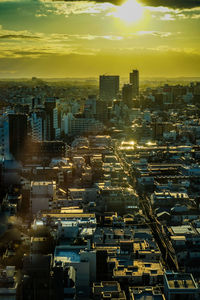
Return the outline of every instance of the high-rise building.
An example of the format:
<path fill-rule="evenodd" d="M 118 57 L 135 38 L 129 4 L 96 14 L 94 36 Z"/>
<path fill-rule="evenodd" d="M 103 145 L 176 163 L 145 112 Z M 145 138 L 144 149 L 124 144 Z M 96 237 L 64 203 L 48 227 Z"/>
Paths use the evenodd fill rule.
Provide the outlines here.
<path fill-rule="evenodd" d="M 31 120 L 30 118 L 31 124 L 31 128 L 32 140 L 35 141 L 41 141 L 46 140 L 46 132 L 45 111 L 43 110 L 35 110 L 31 115 Z"/>
<path fill-rule="evenodd" d="M 60 130 L 59 121 L 60 119 L 58 110 L 57 106 L 58 102 L 59 102 L 57 98 L 53 97 L 50 97 L 46 99 L 45 103 L 46 121 L 46 139 L 48 140 L 52 140 L 59 139 L 60 135 Z"/>
<path fill-rule="evenodd" d="M 9 141 L 8 139 L 9 145 L 9 151 L 12 156 L 17 160 L 23 158 L 25 152 L 25 148 L 27 140 L 27 115 L 23 114 L 8 114 L 8 133 Z"/>
<path fill-rule="evenodd" d="M 102 74 L 99 78 L 99 94 L 100 100 L 107 101 L 111 101 L 117 98 L 119 93 L 119 76 L 103 75 Z"/>
<path fill-rule="evenodd" d="M 10 158 L 9 145 L 9 125 L 7 116 L 1 116 L 0 119 L 0 156 L 2 156 L 2 158 L 6 159 Z"/>
<path fill-rule="evenodd" d="M 137 70 L 133 70 L 131 74 L 130 72 L 130 84 L 132 84 L 133 88 L 133 95 L 134 97 L 138 95 L 139 95 L 139 71 Z"/>
<path fill-rule="evenodd" d="M 95 115 L 96 120 L 98 120 L 104 124 L 108 121 L 108 103 L 107 103 L 104 101 L 99 100 L 97 101 L 96 102 L 96 117 Z"/>
<path fill-rule="evenodd" d="M 129 107 L 133 106 L 132 105 L 133 95 L 133 85 L 131 84 L 124 84 L 124 86 L 122 88 L 122 99 L 125 104 Z"/>
<path fill-rule="evenodd" d="M 85 101 L 84 110 L 84 114 L 86 118 L 94 117 L 96 114 L 96 96 L 94 95 L 89 95 L 87 100 Z"/>

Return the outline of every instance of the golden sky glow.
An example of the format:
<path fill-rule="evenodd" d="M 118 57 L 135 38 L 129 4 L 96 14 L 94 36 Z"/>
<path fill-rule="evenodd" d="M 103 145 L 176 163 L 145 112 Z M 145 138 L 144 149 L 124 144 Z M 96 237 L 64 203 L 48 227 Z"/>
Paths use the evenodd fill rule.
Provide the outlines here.
<path fill-rule="evenodd" d="M 173 77 L 180 76 L 199 76 L 200 64 L 200 0 L 195 1 L 196 5 L 191 6 L 189 0 L 179 0 L 180 7 L 178 7 L 175 0 L 126 0 L 119 7 L 114 0 L 109 2 L 97 1 L 72 1 L 30 0 L 0 0 L 0 77 L 80 77 L 97 76 L 102 73 L 118 74 L 126 77 L 131 69 L 138 68 L 143 76 L 148 77 L 169 76 Z M 166 3 L 173 4 L 167 7 Z"/>

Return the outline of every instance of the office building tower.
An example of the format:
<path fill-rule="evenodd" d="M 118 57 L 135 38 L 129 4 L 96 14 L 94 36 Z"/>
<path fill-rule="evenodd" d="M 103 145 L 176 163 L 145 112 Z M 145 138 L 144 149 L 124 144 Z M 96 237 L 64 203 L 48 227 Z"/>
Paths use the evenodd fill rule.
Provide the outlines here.
<path fill-rule="evenodd" d="M 89 95 L 87 100 L 85 101 L 84 110 L 84 114 L 86 118 L 91 118 L 95 116 L 96 114 L 96 96 L 94 95 Z"/>
<path fill-rule="evenodd" d="M 45 111 L 41 110 L 35 110 L 31 115 L 30 124 L 31 122 L 31 130 L 32 140 L 35 141 L 41 141 L 46 140 L 46 125 L 45 118 L 46 116 Z"/>
<path fill-rule="evenodd" d="M 138 94 L 139 96 L 139 71 L 137 70 L 133 70 L 131 74 L 130 72 L 130 84 L 132 84 L 133 88 L 133 97 L 137 96 Z"/>
<path fill-rule="evenodd" d="M 132 107 L 133 97 L 133 85 L 131 84 L 124 84 L 124 86 L 122 88 L 122 97 L 123 103 L 127 105 L 130 109 Z"/>
<path fill-rule="evenodd" d="M 99 78 L 99 94 L 100 100 L 107 101 L 111 101 L 117 98 L 119 93 L 119 76 L 101 75 Z"/>
<path fill-rule="evenodd" d="M 60 137 L 60 126 L 59 124 L 61 119 L 59 115 L 58 108 L 57 106 L 59 102 L 57 98 L 53 97 L 50 97 L 46 99 L 45 103 L 46 121 L 46 139 L 48 140 L 52 140 L 59 139 Z"/>
<path fill-rule="evenodd" d="M 97 101 L 96 102 L 96 117 L 95 115 L 96 120 L 98 120 L 104 124 L 108 121 L 108 103 L 107 103 L 104 101 L 99 100 Z"/>
<path fill-rule="evenodd" d="M 32 100 L 32 109 L 36 108 L 41 105 L 41 101 L 42 103 L 41 98 L 37 97 L 33 97 Z"/>
<path fill-rule="evenodd" d="M 27 141 L 27 115 L 23 114 L 8 114 L 8 135 L 9 151 L 12 156 L 17 160 L 23 158 Z"/>
<path fill-rule="evenodd" d="M 4 159 L 8 159 L 10 155 L 9 148 L 9 127 L 8 118 L 5 116 L 0 116 L 0 156 Z"/>

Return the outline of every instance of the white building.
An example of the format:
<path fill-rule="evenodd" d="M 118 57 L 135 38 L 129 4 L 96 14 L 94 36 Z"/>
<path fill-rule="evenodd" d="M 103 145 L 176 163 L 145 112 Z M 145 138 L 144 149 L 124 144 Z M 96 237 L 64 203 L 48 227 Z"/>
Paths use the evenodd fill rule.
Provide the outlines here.
<path fill-rule="evenodd" d="M 54 263 L 55 267 L 58 264 L 62 263 L 63 265 L 73 267 L 76 273 L 74 277 L 74 278 L 77 294 L 81 294 L 85 296 L 89 296 L 90 288 L 90 283 L 94 282 L 96 279 L 96 251 L 91 251 L 87 250 L 87 246 L 74 246 L 69 245 L 67 246 L 57 246 L 55 250 L 54 257 Z"/>
<path fill-rule="evenodd" d="M 42 113 L 38 112 L 33 112 L 31 116 L 31 126 L 32 140 L 35 141 L 42 141 L 46 139 L 46 122 L 44 120 L 44 116 L 42 116 Z"/>
<path fill-rule="evenodd" d="M 68 135 L 80 135 L 84 133 L 96 133 L 101 132 L 104 128 L 103 124 L 97 120 L 93 118 L 86 118 L 80 117 L 76 118 L 72 113 L 69 113 L 63 117 L 63 119 L 64 133 Z"/>
<path fill-rule="evenodd" d="M 60 139 L 60 137 L 61 129 L 59 128 L 58 115 L 58 110 L 59 109 L 55 108 L 53 110 L 53 127 L 55 131 L 55 139 Z"/>

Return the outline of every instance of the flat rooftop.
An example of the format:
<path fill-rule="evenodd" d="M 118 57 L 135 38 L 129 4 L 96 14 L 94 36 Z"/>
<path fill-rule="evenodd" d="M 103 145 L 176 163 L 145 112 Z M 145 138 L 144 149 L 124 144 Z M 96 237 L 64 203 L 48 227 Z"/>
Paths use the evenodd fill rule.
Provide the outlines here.
<path fill-rule="evenodd" d="M 47 185 L 45 186 L 50 185 L 55 185 L 56 183 L 56 181 L 52 181 L 54 180 L 50 181 L 33 181 L 31 182 L 31 186 L 44 186 Z"/>
<path fill-rule="evenodd" d="M 198 289 L 198 287 L 192 275 L 188 273 L 166 273 L 165 276 L 167 283 L 168 287 L 171 289 Z"/>
<path fill-rule="evenodd" d="M 101 288 L 101 291 L 114 292 L 115 292 L 119 291 L 119 287 L 120 287 L 118 283 L 119 282 L 112 281 L 114 282 L 110 281 L 104 281 L 99 284 L 97 283 L 93 283 L 93 287 Z"/>
<path fill-rule="evenodd" d="M 78 252 L 78 251 L 73 250 L 71 251 L 63 249 L 56 249 L 55 252 L 54 260 L 57 261 L 62 260 L 60 261 L 71 263 L 72 261 L 72 263 L 76 262 L 76 263 L 80 262 L 80 256 Z"/>
<path fill-rule="evenodd" d="M 173 235 L 180 235 L 178 236 L 182 235 L 180 236 L 187 235 L 197 235 L 197 233 L 194 229 L 194 228 L 189 225 L 184 225 L 180 226 L 173 226 L 170 228 Z"/>
<path fill-rule="evenodd" d="M 130 299 L 133 300 L 165 300 L 165 298 L 160 289 L 156 288 L 148 287 L 140 287 L 138 288 L 129 288 L 130 293 L 131 297 Z"/>
<path fill-rule="evenodd" d="M 93 213 L 77 213 L 79 212 L 73 213 L 68 212 L 70 213 L 62 213 L 62 211 L 57 211 L 59 212 L 50 212 L 44 213 L 43 212 L 42 217 L 46 217 L 49 216 L 53 218 L 67 218 L 65 219 L 72 218 L 76 218 L 80 219 L 83 218 L 87 219 L 88 218 L 95 219 L 95 214 Z"/>
<path fill-rule="evenodd" d="M 149 275 L 154 277 L 163 275 L 162 265 L 158 262 L 147 262 L 139 260 L 136 260 L 131 263 L 133 264 L 128 266 L 121 264 L 117 261 L 116 266 L 113 271 L 114 278 L 115 277 L 119 277 L 123 276 L 127 277 L 134 276 L 141 276 L 144 274 L 149 274 Z"/>
<path fill-rule="evenodd" d="M 176 241 L 186 241 L 186 237 L 184 235 L 182 236 L 178 236 L 174 235 L 176 236 L 171 236 L 171 240 Z"/>

